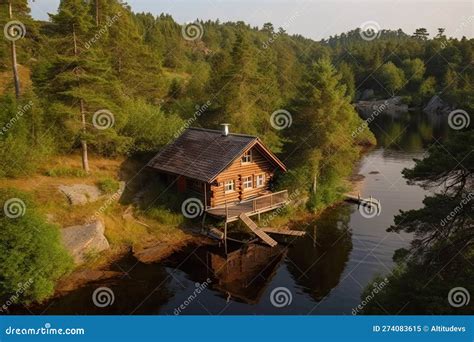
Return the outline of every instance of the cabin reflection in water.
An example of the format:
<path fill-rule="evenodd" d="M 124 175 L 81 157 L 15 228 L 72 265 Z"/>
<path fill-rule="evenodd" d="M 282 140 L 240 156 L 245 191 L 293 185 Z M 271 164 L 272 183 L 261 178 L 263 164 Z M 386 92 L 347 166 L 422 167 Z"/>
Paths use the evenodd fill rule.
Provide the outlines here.
<path fill-rule="evenodd" d="M 276 271 L 281 267 L 287 268 L 297 288 L 311 297 L 314 301 L 318 302 L 325 298 L 340 282 L 352 249 L 352 235 L 348 225 L 349 219 L 353 208 L 347 205 L 330 208 L 315 221 L 306 222 L 306 235 L 302 237 L 287 239 L 290 244 L 280 243 L 275 247 L 271 248 L 260 244 L 250 244 L 238 249 L 241 245 L 235 246 L 233 251 L 226 254 L 224 248 L 206 249 L 207 268 L 212 271 L 215 280 L 211 286 L 213 290 L 219 291 L 224 298 L 250 304 L 255 304 L 259 303 L 266 288 L 271 284 Z M 302 222 L 298 222 L 294 228 L 301 228 Z"/>
<path fill-rule="evenodd" d="M 258 303 L 267 286 L 271 281 L 278 267 L 287 254 L 287 247 L 278 246 L 273 248 L 257 244 L 249 244 L 240 249 L 235 250 L 226 254 L 217 252 L 208 252 L 207 256 L 208 266 L 213 270 L 216 281 L 213 285 L 213 288 L 219 291 L 229 299 L 243 302 L 249 304 L 254 304 Z"/>

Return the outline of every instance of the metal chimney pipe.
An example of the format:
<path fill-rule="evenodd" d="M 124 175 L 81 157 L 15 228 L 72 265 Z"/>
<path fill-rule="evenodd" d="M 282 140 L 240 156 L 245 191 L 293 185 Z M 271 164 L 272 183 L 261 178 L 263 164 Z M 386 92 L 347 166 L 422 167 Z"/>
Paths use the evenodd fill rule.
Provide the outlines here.
<path fill-rule="evenodd" d="M 223 127 L 222 135 L 224 136 L 228 136 L 229 134 L 229 128 L 230 124 L 225 123 L 220 125 L 224 126 Z"/>

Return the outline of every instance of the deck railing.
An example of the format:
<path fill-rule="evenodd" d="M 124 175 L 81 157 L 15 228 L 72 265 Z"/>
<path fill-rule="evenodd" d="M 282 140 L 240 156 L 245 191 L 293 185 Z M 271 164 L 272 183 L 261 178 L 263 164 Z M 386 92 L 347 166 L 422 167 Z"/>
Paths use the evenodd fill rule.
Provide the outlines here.
<path fill-rule="evenodd" d="M 241 202 L 241 204 L 247 203 L 251 203 L 252 211 L 256 212 L 262 209 L 269 208 L 276 206 L 280 206 L 288 201 L 288 190 L 283 190 L 278 192 L 272 193 L 247 200 Z"/>
<path fill-rule="evenodd" d="M 245 213 L 249 215 L 255 215 L 281 207 L 288 203 L 289 199 L 288 192 L 287 190 L 277 192 L 268 194 L 253 198 L 236 203 L 228 203 L 225 201 L 224 205 L 218 207 L 208 208 L 207 207 L 206 212 L 214 216 L 226 217 L 226 222 L 236 221 L 241 213 Z"/>

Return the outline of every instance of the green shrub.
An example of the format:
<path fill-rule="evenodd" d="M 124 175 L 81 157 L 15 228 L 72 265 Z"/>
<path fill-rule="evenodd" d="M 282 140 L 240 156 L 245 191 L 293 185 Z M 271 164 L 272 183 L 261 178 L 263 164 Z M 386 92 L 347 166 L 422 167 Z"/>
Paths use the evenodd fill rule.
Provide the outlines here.
<path fill-rule="evenodd" d="M 39 104 L 34 94 L 28 93 L 23 96 L 21 102 L 11 96 L 7 95 L 0 97 L 0 161 L 0 177 L 15 177 L 28 175 L 35 171 L 42 161 L 54 151 L 51 135 L 44 129 L 44 125 L 40 119 L 43 113 Z"/>
<path fill-rule="evenodd" d="M 99 180 L 97 183 L 97 185 L 101 191 L 108 194 L 117 192 L 118 191 L 120 187 L 120 183 L 117 181 L 111 178 L 106 178 Z"/>
<path fill-rule="evenodd" d="M 28 303 L 36 301 L 40 302 L 53 294 L 56 281 L 71 270 L 73 266 L 72 259 L 61 244 L 59 227 L 47 222 L 45 218 L 37 209 L 28 194 L 10 189 L 0 189 L 0 206 L 5 209 L 0 212 L 0 299 L 4 302 L 9 300 L 15 303 Z M 11 300 L 19 292 L 22 291 L 15 300 Z"/>
<path fill-rule="evenodd" d="M 87 174 L 84 170 L 80 169 L 68 168 L 62 167 L 58 167 L 49 170 L 45 172 L 46 175 L 50 177 L 85 177 L 88 175 Z"/>

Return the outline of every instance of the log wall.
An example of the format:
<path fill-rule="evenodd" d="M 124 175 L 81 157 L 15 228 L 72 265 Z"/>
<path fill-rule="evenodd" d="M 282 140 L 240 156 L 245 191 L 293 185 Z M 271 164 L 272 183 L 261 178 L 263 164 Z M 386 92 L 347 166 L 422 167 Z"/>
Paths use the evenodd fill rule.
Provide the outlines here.
<path fill-rule="evenodd" d="M 236 160 L 225 170 L 218 176 L 216 180 L 211 186 L 211 206 L 216 206 L 225 204 L 225 202 L 230 203 L 244 200 L 249 198 L 254 197 L 268 189 L 270 180 L 273 175 L 275 167 L 268 159 L 264 157 L 257 147 L 253 147 L 252 150 L 252 163 L 242 163 L 240 157 Z M 235 191 L 226 193 L 224 190 L 224 184 L 226 180 L 232 180 L 235 182 Z M 243 190 L 243 185 L 242 178 L 247 176 L 252 176 L 252 188 Z M 265 174 L 265 181 L 262 187 L 256 187 L 256 176 L 259 174 Z"/>

